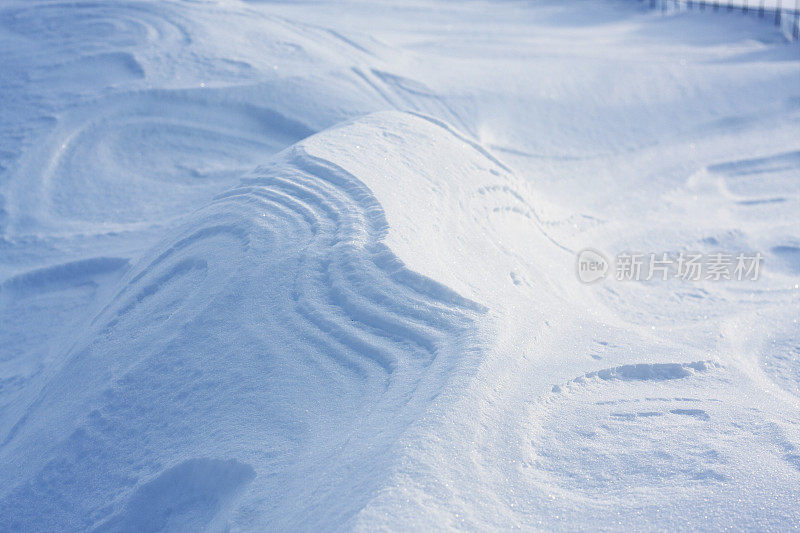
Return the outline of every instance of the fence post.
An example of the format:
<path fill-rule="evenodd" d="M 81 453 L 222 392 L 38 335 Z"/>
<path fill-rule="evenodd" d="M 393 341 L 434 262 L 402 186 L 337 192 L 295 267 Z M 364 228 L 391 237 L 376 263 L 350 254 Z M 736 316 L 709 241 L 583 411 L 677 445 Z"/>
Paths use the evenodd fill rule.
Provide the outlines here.
<path fill-rule="evenodd" d="M 797 40 L 800 36 L 800 11 L 796 10 L 795 11 L 795 18 L 793 32 L 793 36 L 794 40 Z"/>
<path fill-rule="evenodd" d="M 781 16 L 782 4 L 782 0 L 777 0 L 777 4 L 775 14 L 775 25 L 780 27 L 781 23 Z"/>
<path fill-rule="evenodd" d="M 800 0 L 795 0 L 795 8 L 794 12 L 795 16 L 793 31 L 792 34 L 795 41 L 800 37 Z"/>

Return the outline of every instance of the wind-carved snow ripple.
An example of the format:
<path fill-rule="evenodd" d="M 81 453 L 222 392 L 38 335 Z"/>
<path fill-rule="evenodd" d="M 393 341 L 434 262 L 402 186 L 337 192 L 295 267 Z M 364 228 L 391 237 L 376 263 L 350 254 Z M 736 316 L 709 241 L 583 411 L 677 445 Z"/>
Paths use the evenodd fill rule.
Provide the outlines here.
<path fill-rule="evenodd" d="M 640 362 L 591 371 L 560 384 L 531 404 L 529 479 L 548 487 L 558 487 L 613 509 L 623 521 L 636 517 L 642 507 L 651 504 L 642 487 L 656 489 L 655 505 L 667 498 L 680 499 L 673 495 L 689 487 L 714 486 L 713 504 L 724 508 L 724 494 L 741 490 L 756 496 L 746 503 L 754 513 L 763 508 L 765 500 L 794 510 L 796 497 L 783 499 L 783 488 L 762 496 L 754 487 L 764 486 L 772 488 L 771 480 L 781 476 L 797 481 L 797 449 L 790 432 L 780 426 L 781 415 L 770 411 L 776 404 L 768 403 L 761 407 L 731 408 L 732 398 L 744 394 L 754 394 L 742 375 L 714 360 L 698 360 L 690 362 Z M 684 512 L 693 512 L 694 501 L 690 499 L 680 504 Z"/>
<path fill-rule="evenodd" d="M 18 172 L 32 177 L 17 180 L 19 184 L 11 195 L 18 207 L 11 220 L 57 218 L 58 229 L 70 228 L 81 232 L 107 231 L 110 224 L 129 227 L 144 222 L 159 222 L 185 212 L 237 183 L 244 172 L 254 167 L 265 155 L 272 154 L 313 133 L 307 126 L 270 109 L 245 102 L 231 103 L 220 90 L 147 90 L 108 96 L 64 114 L 59 125 L 22 163 Z"/>
<path fill-rule="evenodd" d="M 271 172 L 248 179 L 246 184 L 221 195 L 218 199 L 242 198 L 256 201 L 269 210 L 271 219 L 275 220 L 279 214 L 293 222 L 284 234 L 305 235 L 309 242 L 300 261 L 298 276 L 291 282 L 291 296 L 296 314 L 292 321 L 306 339 L 325 348 L 344 367 L 362 376 L 370 373 L 374 364 L 389 375 L 403 364 L 405 354 L 427 363 L 436 355 L 437 347 L 457 331 L 468 328 L 475 314 L 483 312 L 483 307 L 462 297 L 437 282 L 411 272 L 381 241 L 389 230 L 381 206 L 366 186 L 337 165 L 309 155 L 298 146 L 290 159 L 294 172 Z"/>
<path fill-rule="evenodd" d="M 389 230 L 381 204 L 364 184 L 334 163 L 310 156 L 299 145 L 283 153 L 271 166 L 259 168 L 235 187 L 188 216 L 184 225 L 125 274 L 115 295 L 87 326 L 66 355 L 64 364 L 18 414 L 12 426 L 0 428 L 0 475 L 19 482 L 0 491 L 0 527 L 12 525 L 30 529 L 85 529 L 116 516 L 111 508 L 96 509 L 91 502 L 104 501 L 114 492 L 114 510 L 135 507 L 134 487 L 162 475 L 172 465 L 213 454 L 255 470 L 254 489 L 292 500 L 311 493 L 317 503 L 337 496 L 336 484 L 360 483 L 365 501 L 351 503 L 356 510 L 380 487 L 381 472 L 368 469 L 353 475 L 354 465 L 387 452 L 454 377 L 448 370 L 477 353 L 476 322 L 486 310 L 435 281 L 410 271 L 382 241 Z M 296 488 L 293 482 L 318 469 L 323 456 L 326 472 Z M 114 478 L 132 479 L 128 491 L 112 491 Z M 65 437 L 59 441 L 41 437 L 52 430 Z M 286 517 L 288 525 L 302 519 L 301 515 Z M 21 454 L 31 461 L 5 461 Z M 216 511 L 207 508 L 202 514 L 213 518 Z"/>
<path fill-rule="evenodd" d="M 185 45 L 191 42 L 187 22 L 162 3 L 118 2 L 64 2 L 5 10 L 0 15 L 0 25 L 17 34 L 34 38 L 41 43 L 59 50 L 86 53 L 104 51 L 109 47 L 131 47 L 150 44 L 166 44 Z"/>

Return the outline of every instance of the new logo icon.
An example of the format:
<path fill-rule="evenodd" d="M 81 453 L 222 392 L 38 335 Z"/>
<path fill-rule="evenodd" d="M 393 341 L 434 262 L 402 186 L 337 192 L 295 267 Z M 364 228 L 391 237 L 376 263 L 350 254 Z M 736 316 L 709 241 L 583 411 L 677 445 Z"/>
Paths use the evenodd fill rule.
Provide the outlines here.
<path fill-rule="evenodd" d="M 605 278 L 609 270 L 609 263 L 606 257 L 600 252 L 594 249 L 587 248 L 580 251 L 577 256 L 576 267 L 577 278 L 583 283 L 588 284 L 594 283 Z"/>

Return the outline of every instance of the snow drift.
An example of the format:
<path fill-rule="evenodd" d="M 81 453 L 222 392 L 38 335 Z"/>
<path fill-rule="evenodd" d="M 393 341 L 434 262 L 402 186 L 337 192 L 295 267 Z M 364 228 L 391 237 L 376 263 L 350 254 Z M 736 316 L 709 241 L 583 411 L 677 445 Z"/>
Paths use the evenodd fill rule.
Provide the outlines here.
<path fill-rule="evenodd" d="M 76 2 L 8 0 L 0 7 L 0 531 L 494 530 L 789 529 L 800 523 L 800 340 L 798 336 L 800 255 L 799 50 L 767 21 L 713 12 L 655 12 L 636 2 L 364 2 L 154 1 Z M 758 282 L 601 282 L 585 286 L 575 276 L 576 251 L 588 247 L 604 252 L 760 251 L 766 260 Z"/>
<path fill-rule="evenodd" d="M 475 322 L 486 308 L 407 268 L 384 242 L 389 227 L 379 199 L 346 167 L 356 167 L 398 191 L 430 188 L 427 147 L 436 146 L 435 156 L 474 174 L 505 172 L 489 157 L 439 125 L 413 115 L 384 113 L 318 135 L 287 149 L 232 188 L 186 218 L 182 226 L 124 274 L 109 301 L 73 339 L 61 365 L 34 396 L 11 406 L 17 422 L 4 429 L 2 477 L 20 482 L 4 489 L 0 515 L 7 529 L 107 529 L 123 523 L 126 529 L 201 528 L 236 511 L 234 516 L 290 528 L 346 522 L 382 487 L 403 433 L 430 408 L 429 401 L 442 393 L 476 351 Z M 99 271 L 125 268 L 125 263 L 111 259 L 95 260 Z M 347 156 L 357 136 L 381 140 Z M 57 283 L 80 286 L 81 278 L 66 271 L 57 276 Z M 47 281 L 42 277 L 27 279 L 28 291 Z M 417 214 L 410 205 L 403 214 L 413 220 Z M 87 276 L 86 264 L 75 271 Z"/>

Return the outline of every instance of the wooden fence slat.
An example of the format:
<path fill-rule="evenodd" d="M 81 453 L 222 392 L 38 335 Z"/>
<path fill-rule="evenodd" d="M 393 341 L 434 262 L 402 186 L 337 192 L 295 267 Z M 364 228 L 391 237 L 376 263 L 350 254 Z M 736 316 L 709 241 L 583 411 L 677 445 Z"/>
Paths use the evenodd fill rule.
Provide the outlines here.
<path fill-rule="evenodd" d="M 693 10 L 696 4 L 702 12 L 707 7 L 712 7 L 716 13 L 723 6 L 729 12 L 739 9 L 745 16 L 752 11 L 757 12 L 759 18 L 772 17 L 776 26 L 782 27 L 785 22 L 791 24 L 791 40 L 800 40 L 800 0 L 795 0 L 795 8 L 783 8 L 782 0 L 778 0 L 775 7 L 766 7 L 766 0 L 753 0 L 759 4 L 750 5 L 749 0 L 743 0 L 739 3 L 735 3 L 729 0 L 725 1 L 717 0 L 650 0 L 650 8 L 660 8 L 662 12 L 666 12 L 671 2 L 674 9 L 679 11 L 682 6 L 689 10 Z"/>

